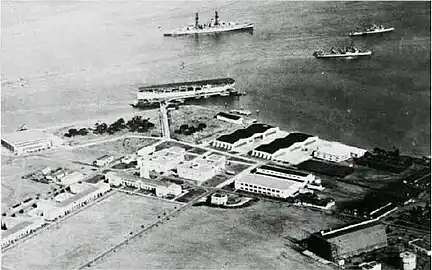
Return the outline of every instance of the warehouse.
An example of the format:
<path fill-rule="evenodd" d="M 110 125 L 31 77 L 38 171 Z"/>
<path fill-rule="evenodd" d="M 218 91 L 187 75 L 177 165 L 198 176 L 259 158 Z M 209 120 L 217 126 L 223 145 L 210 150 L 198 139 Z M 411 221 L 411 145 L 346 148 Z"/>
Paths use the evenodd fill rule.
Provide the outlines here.
<path fill-rule="evenodd" d="M 1 144 L 15 155 L 29 154 L 49 149 L 53 147 L 59 146 L 63 143 L 62 140 L 50 133 L 36 130 L 23 130 L 25 131 L 20 131 L 9 134 L 2 135 Z"/>
<path fill-rule="evenodd" d="M 264 124 L 253 124 L 245 129 L 239 129 L 232 133 L 220 136 L 216 140 L 212 142 L 212 146 L 229 150 L 248 144 L 251 144 L 258 141 L 263 140 L 263 139 L 276 134 L 280 128 Z"/>
<path fill-rule="evenodd" d="M 237 115 L 230 114 L 223 112 L 219 112 L 215 117 L 219 120 L 225 121 L 231 123 L 238 124 L 242 124 L 243 122 L 243 118 Z"/>
<path fill-rule="evenodd" d="M 341 228 L 313 234 L 310 237 L 307 242 L 308 249 L 318 255 L 324 258 L 332 261 L 336 261 L 357 255 L 362 253 L 367 252 L 387 246 L 386 226 L 373 220 L 369 220 L 367 221 L 347 226 Z"/>
<path fill-rule="evenodd" d="M 42 227 L 46 223 L 43 219 L 39 217 L 27 218 L 21 218 L 3 217 L 1 222 L 2 224 L 2 229 L 1 238 L 2 242 L 1 244 L 1 248 L 4 248 L 13 243 L 19 239 L 33 233 L 38 229 Z"/>
<path fill-rule="evenodd" d="M 316 177 L 312 174 L 303 172 L 297 170 L 280 167 L 276 166 L 267 165 L 263 165 L 256 168 L 256 173 L 272 176 L 284 178 L 291 180 L 303 182 L 310 183 L 314 182 Z"/>
<path fill-rule="evenodd" d="M 96 166 L 101 167 L 107 166 L 109 163 L 113 162 L 115 158 L 113 156 L 107 155 L 103 155 L 105 156 L 102 156 L 95 160 L 94 163 Z"/>
<path fill-rule="evenodd" d="M 360 158 L 365 154 L 367 150 L 345 145 L 338 142 L 328 142 L 320 140 L 317 146 L 313 145 L 309 145 L 309 149 L 313 150 L 312 151 L 312 155 L 314 158 L 321 159 L 326 161 L 335 162 L 342 162 L 348 160 L 352 158 Z"/>
<path fill-rule="evenodd" d="M 100 183 L 96 185 L 86 183 L 81 184 L 75 184 L 71 189 L 72 193 L 73 192 L 77 194 L 66 193 L 62 193 L 58 195 L 52 200 L 40 200 L 38 203 L 38 208 L 43 211 L 43 215 L 47 220 L 52 221 L 58 218 L 60 218 L 81 207 L 95 200 L 100 197 L 106 193 L 110 190 L 109 184 L 104 183 Z"/>
<path fill-rule="evenodd" d="M 297 181 L 293 181 L 286 179 L 282 179 L 265 175 L 257 174 L 248 174 L 243 176 L 235 181 L 235 189 L 237 189 L 249 192 L 261 194 L 269 196 L 282 198 L 286 198 L 294 196 L 298 194 L 299 190 L 305 187 L 307 183 L 302 183 Z"/>
<path fill-rule="evenodd" d="M 185 149 L 180 147 L 172 147 L 170 148 L 166 148 L 159 151 L 155 152 L 150 155 L 142 157 L 143 158 L 138 159 L 138 165 L 140 169 L 143 165 L 147 167 L 149 171 L 153 171 L 159 173 L 163 173 L 176 168 L 179 164 L 185 160 Z"/>
<path fill-rule="evenodd" d="M 214 154 L 207 156 L 202 157 L 204 158 L 198 158 L 187 163 L 182 164 L 177 167 L 177 171 L 178 175 L 182 178 L 194 180 L 200 182 L 207 180 L 222 172 L 225 168 L 226 164 L 226 156 Z"/>
<path fill-rule="evenodd" d="M 182 192 L 182 187 L 174 183 L 161 181 L 157 180 L 152 180 L 131 176 L 132 175 L 121 174 L 114 172 L 107 172 L 106 176 L 110 184 L 110 185 L 117 186 L 123 185 L 139 189 L 148 190 L 153 192 L 159 197 L 165 197 L 169 195 L 179 196 Z"/>
<path fill-rule="evenodd" d="M 286 137 L 277 139 L 268 144 L 261 145 L 253 150 L 251 153 L 252 156 L 265 159 L 272 160 L 277 160 L 281 156 L 288 154 L 291 152 L 301 151 L 306 146 L 315 142 L 318 138 L 314 136 L 302 133 L 289 133 Z"/>

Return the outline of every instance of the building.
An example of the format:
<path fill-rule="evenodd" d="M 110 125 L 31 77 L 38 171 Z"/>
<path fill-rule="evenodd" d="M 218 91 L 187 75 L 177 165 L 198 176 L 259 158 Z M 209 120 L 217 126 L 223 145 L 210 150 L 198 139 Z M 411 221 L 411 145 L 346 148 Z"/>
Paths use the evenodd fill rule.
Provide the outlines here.
<path fill-rule="evenodd" d="M 312 154 L 313 157 L 319 159 L 332 162 L 342 162 L 348 160 L 352 158 L 360 158 L 365 154 L 367 150 L 345 145 L 337 142 L 327 142 L 321 146 L 317 146 L 314 150 L 311 145 L 310 149 L 313 149 Z"/>
<path fill-rule="evenodd" d="M 220 173 L 225 169 L 226 165 L 226 156 L 215 154 L 210 154 L 212 155 L 201 157 L 203 158 L 197 158 L 187 163 L 182 164 L 177 167 L 177 172 L 179 177 L 187 179 L 196 180 L 194 181 L 202 182 L 211 178 Z"/>
<path fill-rule="evenodd" d="M 215 117 L 219 120 L 225 121 L 228 122 L 235 124 L 242 124 L 244 119 L 241 116 L 230 114 L 223 112 L 219 112 Z"/>
<path fill-rule="evenodd" d="M 60 184 L 67 186 L 78 182 L 83 180 L 85 177 L 82 173 L 78 172 L 74 172 L 72 173 L 67 175 L 61 178 L 60 179 Z"/>
<path fill-rule="evenodd" d="M 303 150 L 307 145 L 311 144 L 316 141 L 318 137 L 302 133 L 289 133 L 287 136 L 273 140 L 271 143 L 261 145 L 256 148 L 251 152 L 251 156 L 269 160 L 281 161 L 282 163 L 287 158 L 279 158 L 285 155 L 288 155 L 292 152 L 298 152 Z"/>
<path fill-rule="evenodd" d="M 75 184 L 70 190 L 76 192 L 75 194 L 71 193 L 62 193 L 58 195 L 51 200 L 42 200 L 38 202 L 38 208 L 42 210 L 43 215 L 46 220 L 51 221 L 55 220 L 62 217 L 79 208 L 93 201 L 102 196 L 110 190 L 109 184 L 104 183 L 100 183 L 96 185 L 85 183 L 80 184 Z"/>
<path fill-rule="evenodd" d="M 416 239 L 414 240 L 408 242 L 408 243 L 410 247 L 411 247 L 418 252 L 422 252 L 429 256 L 431 256 L 431 248 L 430 244 L 425 241 L 421 239 Z"/>
<path fill-rule="evenodd" d="M 401 254 L 400 252 L 401 263 L 403 267 L 403 270 L 414 270 L 416 267 L 416 255 L 410 252 L 402 252 Z"/>
<path fill-rule="evenodd" d="M 176 168 L 180 163 L 184 161 L 185 149 L 180 147 L 173 147 L 169 148 L 165 148 L 150 155 L 142 157 L 138 160 L 138 164 L 139 168 L 146 166 L 149 171 L 154 171 L 160 173 L 166 172 Z"/>
<path fill-rule="evenodd" d="M 364 252 L 367 252 L 387 246 L 386 226 L 373 220 L 370 220 L 332 230 L 324 231 L 312 234 L 307 241 L 308 249 L 319 256 L 334 262 L 357 255 Z"/>
<path fill-rule="evenodd" d="M 14 243 L 18 240 L 34 232 L 38 229 L 45 225 L 47 223 L 43 219 L 39 217 L 27 218 L 21 218 L 3 217 L 1 223 L 2 227 L 1 240 L 2 241 L 1 246 L 2 249 Z"/>
<path fill-rule="evenodd" d="M 96 166 L 101 167 L 107 166 L 109 163 L 113 162 L 115 158 L 113 156 L 107 155 L 103 155 L 105 156 L 102 156 L 95 160 L 94 163 Z"/>
<path fill-rule="evenodd" d="M 226 205 L 228 201 L 228 195 L 226 194 L 216 193 L 211 195 L 211 203 L 217 205 Z"/>
<path fill-rule="evenodd" d="M 107 172 L 106 176 L 110 184 L 114 186 L 118 186 L 123 185 L 150 191 L 154 192 L 158 197 L 165 197 L 171 195 L 177 196 L 181 194 L 182 190 L 181 186 L 174 183 L 156 180 L 144 179 L 129 175 L 116 173 L 117 172 Z"/>
<path fill-rule="evenodd" d="M 248 192 L 256 193 L 274 197 L 283 198 L 293 197 L 298 193 L 300 189 L 305 188 L 306 184 L 298 181 L 294 181 L 265 175 L 257 174 L 247 174 L 236 180 L 234 185 L 235 189 L 242 190 Z"/>
<path fill-rule="evenodd" d="M 359 268 L 360 266 L 362 270 L 380 270 L 382 269 L 381 264 L 375 261 L 371 261 L 373 262 L 368 262 L 359 264 Z"/>
<path fill-rule="evenodd" d="M 222 148 L 228 150 L 233 150 L 233 149 L 247 144 L 251 144 L 258 141 L 263 140 L 263 139 L 276 134 L 279 130 L 279 128 L 264 124 L 260 124 L 256 123 L 258 124 L 253 124 L 246 128 L 237 130 L 235 132 L 218 137 L 215 141 L 212 142 L 212 146 L 219 148 Z"/>
<path fill-rule="evenodd" d="M 9 134 L 5 134 L 2 136 L 1 143 L 2 145 L 16 155 L 29 154 L 49 149 L 60 145 L 64 142 L 59 138 L 50 133 L 37 130 L 23 130 L 25 131 L 20 131 Z"/>
<path fill-rule="evenodd" d="M 150 145 L 143 147 L 137 151 L 137 155 L 140 156 L 146 156 L 154 152 L 156 152 L 155 144 L 151 144 L 153 145 Z"/>
<path fill-rule="evenodd" d="M 315 182 L 316 178 L 313 174 L 307 173 L 300 171 L 292 169 L 275 166 L 267 165 L 263 165 L 256 168 L 256 173 L 272 176 L 283 178 L 291 180 L 309 183 L 311 183 Z"/>
<path fill-rule="evenodd" d="M 49 180 L 56 181 L 60 181 L 60 179 L 66 176 L 69 172 L 66 170 L 61 168 L 57 168 L 46 175 L 46 178 Z"/>

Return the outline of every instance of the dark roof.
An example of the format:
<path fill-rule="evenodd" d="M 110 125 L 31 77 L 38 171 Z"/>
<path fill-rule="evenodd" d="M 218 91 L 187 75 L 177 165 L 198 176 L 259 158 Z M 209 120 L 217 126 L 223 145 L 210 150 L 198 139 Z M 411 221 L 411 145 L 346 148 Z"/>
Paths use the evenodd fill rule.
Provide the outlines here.
<path fill-rule="evenodd" d="M 304 176 L 303 177 L 308 175 L 310 174 L 299 171 L 286 168 L 279 167 L 266 165 L 261 165 L 263 166 L 257 167 L 265 170 L 269 170 L 283 173 L 296 175 L 300 176 Z"/>
<path fill-rule="evenodd" d="M 184 82 L 174 83 L 164 84 L 145 86 L 139 87 L 140 91 L 141 89 L 162 88 L 174 87 L 187 86 L 199 85 L 216 84 L 231 84 L 235 82 L 235 80 L 231 78 L 220 78 L 218 79 L 214 79 L 195 81 Z"/>
<path fill-rule="evenodd" d="M 305 141 L 308 138 L 313 136 L 311 135 L 310 135 L 302 133 L 291 133 L 284 138 L 280 138 L 273 141 L 271 143 L 258 146 L 255 150 L 272 154 L 279 150 L 280 149 L 287 148 L 294 144 L 294 143 L 299 142 Z"/>
<path fill-rule="evenodd" d="M 378 231 L 379 227 L 384 227 L 386 226 L 378 222 L 371 222 L 369 223 L 363 224 L 353 227 L 345 229 L 342 228 L 344 228 L 349 226 L 351 225 L 346 225 L 343 227 L 338 229 L 343 229 L 334 233 L 326 234 L 328 235 L 323 235 L 322 237 L 328 240 L 329 240 L 340 237 L 340 236 L 347 235 L 354 232 L 363 230 L 374 227 L 378 227 L 377 228 Z M 332 229 L 332 231 L 339 230 L 337 229 Z"/>
<path fill-rule="evenodd" d="M 220 112 L 216 115 L 222 116 L 222 117 L 234 120 L 237 120 L 241 118 L 240 116 L 226 113 L 224 112 Z"/>
<path fill-rule="evenodd" d="M 220 137 L 216 139 L 219 141 L 230 143 L 234 143 L 241 139 L 248 138 L 257 133 L 262 133 L 266 131 L 271 128 L 275 127 L 265 124 L 256 123 L 244 129 L 239 129 L 232 133 L 220 136 Z"/>

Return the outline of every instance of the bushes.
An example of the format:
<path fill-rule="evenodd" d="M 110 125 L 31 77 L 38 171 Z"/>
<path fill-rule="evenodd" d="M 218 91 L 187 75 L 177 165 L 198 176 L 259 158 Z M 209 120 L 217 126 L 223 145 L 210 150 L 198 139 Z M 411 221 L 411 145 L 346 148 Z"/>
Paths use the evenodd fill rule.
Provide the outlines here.
<path fill-rule="evenodd" d="M 175 133 L 179 134 L 190 135 L 195 134 L 193 133 L 199 132 L 206 128 L 207 127 L 205 123 L 199 123 L 197 127 L 191 126 L 190 126 L 186 124 L 181 125 L 178 130 L 175 130 Z"/>

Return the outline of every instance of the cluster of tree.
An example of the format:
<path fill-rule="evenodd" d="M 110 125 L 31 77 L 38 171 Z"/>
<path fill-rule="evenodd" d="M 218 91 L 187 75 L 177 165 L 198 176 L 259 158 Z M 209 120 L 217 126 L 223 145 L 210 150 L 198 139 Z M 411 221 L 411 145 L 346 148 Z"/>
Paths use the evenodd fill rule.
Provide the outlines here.
<path fill-rule="evenodd" d="M 7 227 L 5 223 L 2 223 L 1 226 L 1 230 L 7 230 Z"/>
<path fill-rule="evenodd" d="M 95 128 L 93 132 L 96 134 L 106 134 L 104 133 L 110 134 L 110 135 L 122 130 L 127 129 L 132 132 L 138 132 L 142 133 L 145 132 L 154 127 L 154 124 L 149 121 L 149 117 L 148 119 L 144 119 L 140 116 L 136 116 L 127 122 L 122 118 L 120 118 L 109 126 L 105 123 L 96 123 Z"/>
<path fill-rule="evenodd" d="M 71 137 L 79 135 L 84 136 L 88 134 L 90 132 L 85 128 L 78 129 L 74 128 L 71 128 L 73 129 L 69 129 L 67 133 L 64 134 L 65 137 Z"/>
<path fill-rule="evenodd" d="M 179 134 L 190 135 L 195 134 L 193 133 L 199 132 L 206 128 L 207 127 L 205 123 L 199 123 L 197 127 L 191 126 L 190 126 L 186 124 L 181 125 L 178 130 L 175 130 L 175 133 Z"/>

